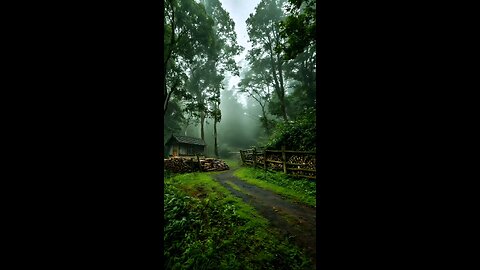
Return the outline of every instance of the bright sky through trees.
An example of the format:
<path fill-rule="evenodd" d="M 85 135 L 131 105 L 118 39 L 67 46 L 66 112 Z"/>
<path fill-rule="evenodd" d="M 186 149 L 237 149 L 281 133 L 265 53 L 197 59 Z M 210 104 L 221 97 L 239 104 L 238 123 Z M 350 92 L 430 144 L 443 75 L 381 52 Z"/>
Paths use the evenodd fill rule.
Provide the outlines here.
<path fill-rule="evenodd" d="M 235 30 L 237 34 L 237 40 L 240 45 L 246 49 L 239 55 L 235 57 L 235 61 L 242 67 L 245 63 L 245 57 L 248 50 L 251 49 L 251 45 L 248 41 L 248 37 L 246 25 L 246 21 L 249 15 L 255 11 L 255 8 L 261 0 L 251 0 L 247 1 L 243 0 L 220 0 L 224 9 L 229 12 L 231 17 L 235 23 Z M 230 89 L 236 85 L 240 82 L 240 78 L 236 76 L 232 76 L 229 82 L 228 89 Z M 239 100 L 242 104 L 242 105 L 246 106 L 247 101 L 247 97 L 243 94 Z"/>

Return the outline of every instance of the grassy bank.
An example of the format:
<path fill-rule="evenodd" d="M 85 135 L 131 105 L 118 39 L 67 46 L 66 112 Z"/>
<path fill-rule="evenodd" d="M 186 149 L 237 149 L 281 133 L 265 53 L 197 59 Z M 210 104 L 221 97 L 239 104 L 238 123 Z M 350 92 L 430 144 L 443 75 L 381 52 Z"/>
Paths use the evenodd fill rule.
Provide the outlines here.
<path fill-rule="evenodd" d="M 299 179 L 290 177 L 280 172 L 266 172 L 260 169 L 256 169 L 249 167 L 241 167 L 233 174 L 246 182 L 260 187 L 274 192 L 291 200 L 311 206 L 316 207 L 316 182 L 308 179 Z"/>
<path fill-rule="evenodd" d="M 285 239 L 279 238 L 275 232 L 268 225 L 268 221 L 259 215 L 252 207 L 233 195 L 225 188 L 216 182 L 206 173 L 192 173 L 188 174 L 178 175 L 164 179 L 165 184 L 164 213 L 164 241 L 165 269 L 311 269 L 311 264 L 308 258 L 301 252 L 299 248 L 291 244 Z"/>

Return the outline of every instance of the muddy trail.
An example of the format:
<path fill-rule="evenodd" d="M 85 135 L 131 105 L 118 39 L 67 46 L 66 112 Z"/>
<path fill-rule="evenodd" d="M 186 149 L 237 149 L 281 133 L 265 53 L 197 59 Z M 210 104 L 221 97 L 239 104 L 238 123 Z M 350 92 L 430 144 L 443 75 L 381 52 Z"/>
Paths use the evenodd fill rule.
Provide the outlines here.
<path fill-rule="evenodd" d="M 294 203 L 273 192 L 263 189 L 245 182 L 232 174 L 236 170 L 232 169 L 223 173 L 215 175 L 213 177 L 236 196 L 241 198 L 245 202 L 251 205 L 264 217 L 270 221 L 270 224 L 285 236 L 291 237 L 294 243 L 305 250 L 307 254 L 311 257 L 314 264 L 316 267 L 316 212 L 315 208 L 304 205 Z M 228 183 L 232 183 L 240 188 L 241 192 L 236 190 Z"/>

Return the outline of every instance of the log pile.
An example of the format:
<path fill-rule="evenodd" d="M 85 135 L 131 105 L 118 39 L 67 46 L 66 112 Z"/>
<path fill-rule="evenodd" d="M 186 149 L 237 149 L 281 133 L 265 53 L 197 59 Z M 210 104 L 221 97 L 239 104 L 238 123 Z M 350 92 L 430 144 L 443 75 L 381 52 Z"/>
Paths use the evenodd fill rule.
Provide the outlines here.
<path fill-rule="evenodd" d="M 191 162 L 189 159 L 179 158 L 171 158 L 167 159 L 164 159 L 164 169 L 171 172 L 176 173 L 184 173 L 191 172 L 193 171 L 193 167 Z"/>
<path fill-rule="evenodd" d="M 263 154 L 259 156 L 257 156 L 257 165 L 262 164 L 264 163 L 264 159 Z"/>
<path fill-rule="evenodd" d="M 292 163 L 296 165 L 289 165 L 289 168 L 301 169 L 316 170 L 315 155 L 310 155 L 304 154 L 302 155 L 293 155 L 288 159 L 288 163 Z M 289 170 L 289 174 L 293 175 L 297 175 L 310 176 L 315 177 L 315 172 L 304 171 L 298 170 Z"/>
<path fill-rule="evenodd" d="M 204 159 L 201 159 L 200 161 L 202 169 L 202 171 L 218 171 L 229 170 L 229 167 L 224 161 L 212 158 L 208 158 Z"/>
<path fill-rule="evenodd" d="M 195 171 L 199 171 L 198 161 L 194 158 L 172 157 L 168 159 L 164 159 L 164 169 L 170 172 L 177 173 L 186 173 Z M 228 165 L 223 161 L 218 159 L 210 158 L 201 158 L 200 161 L 201 167 L 200 171 L 221 171 L 229 169 Z"/>
<path fill-rule="evenodd" d="M 268 168 L 275 170 L 283 170 L 283 165 L 279 163 L 268 163 Z M 280 162 L 282 161 L 281 154 L 270 154 L 272 155 L 267 155 L 267 160 L 280 161 Z"/>
<path fill-rule="evenodd" d="M 302 165 L 293 166 L 299 168 L 315 170 L 316 168 L 316 163 L 315 156 L 313 155 L 293 155 L 288 159 L 288 163 L 300 164 Z"/>
<path fill-rule="evenodd" d="M 316 156 L 313 155 L 312 157 L 311 155 L 309 160 L 307 160 L 307 164 L 308 164 L 307 168 L 314 169 L 316 170 Z"/>

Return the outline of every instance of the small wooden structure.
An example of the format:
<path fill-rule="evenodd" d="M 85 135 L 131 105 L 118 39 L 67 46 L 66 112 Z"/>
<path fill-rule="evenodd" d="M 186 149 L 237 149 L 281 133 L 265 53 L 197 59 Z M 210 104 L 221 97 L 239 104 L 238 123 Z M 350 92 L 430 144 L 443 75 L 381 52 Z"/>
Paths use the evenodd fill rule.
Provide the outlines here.
<path fill-rule="evenodd" d="M 204 155 L 205 148 L 206 146 L 205 142 L 201 139 L 192 137 L 177 135 L 172 134 L 165 144 L 165 147 L 169 156 L 185 156 Z"/>

